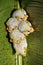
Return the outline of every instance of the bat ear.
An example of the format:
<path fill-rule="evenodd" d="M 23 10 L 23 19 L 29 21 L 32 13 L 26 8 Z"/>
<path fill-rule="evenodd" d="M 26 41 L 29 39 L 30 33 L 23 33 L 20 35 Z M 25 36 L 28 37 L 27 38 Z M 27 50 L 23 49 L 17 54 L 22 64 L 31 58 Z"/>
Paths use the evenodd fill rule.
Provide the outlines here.
<path fill-rule="evenodd" d="M 30 28 L 30 32 L 34 32 L 34 29 L 32 28 Z"/>

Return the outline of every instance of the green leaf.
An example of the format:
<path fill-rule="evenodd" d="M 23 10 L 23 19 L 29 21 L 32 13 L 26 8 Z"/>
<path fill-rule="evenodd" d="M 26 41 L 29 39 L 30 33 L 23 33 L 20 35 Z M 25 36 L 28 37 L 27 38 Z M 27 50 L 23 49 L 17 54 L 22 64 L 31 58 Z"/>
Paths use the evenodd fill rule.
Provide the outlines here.
<path fill-rule="evenodd" d="M 26 9 L 30 16 L 29 19 L 31 22 L 36 31 L 28 36 L 27 39 L 28 44 L 27 55 L 24 59 L 24 65 L 43 65 L 43 0 L 21 0 L 21 4 L 24 9 Z M 5 23 L 8 18 L 9 18 L 11 13 L 14 8 L 17 8 L 16 4 L 17 6 L 17 1 L 13 0 L 0 0 L 0 65 L 15 65 L 15 53 L 13 56 L 12 51 L 12 47 L 10 43 L 8 42 L 8 38 L 6 38 L 7 33 Z M 39 31 L 38 32 L 38 30 L 39 30 Z"/>
<path fill-rule="evenodd" d="M 23 65 L 22 62 L 22 56 L 20 54 L 18 60 L 19 58 L 19 65 Z"/>

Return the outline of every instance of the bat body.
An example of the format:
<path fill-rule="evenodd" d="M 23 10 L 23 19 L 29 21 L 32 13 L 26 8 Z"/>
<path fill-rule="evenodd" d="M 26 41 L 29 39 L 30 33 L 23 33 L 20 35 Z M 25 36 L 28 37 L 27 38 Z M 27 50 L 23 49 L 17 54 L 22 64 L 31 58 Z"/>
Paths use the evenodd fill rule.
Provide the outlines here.
<path fill-rule="evenodd" d="M 24 34 L 27 36 L 28 36 L 28 34 L 32 33 L 34 30 L 30 22 L 28 21 L 22 21 L 19 26 L 19 30 Z"/>
<path fill-rule="evenodd" d="M 17 54 L 21 54 L 22 56 L 26 56 L 27 44 L 26 38 L 24 38 L 21 42 L 20 44 L 13 44 L 13 45 L 15 49 Z"/>
<path fill-rule="evenodd" d="M 9 32 L 13 32 L 11 31 L 15 29 L 18 28 L 18 26 L 20 22 L 21 21 L 19 21 L 15 18 L 10 18 L 7 22 L 8 33 Z"/>
<path fill-rule="evenodd" d="M 13 43 L 15 44 L 18 43 L 18 45 L 21 41 L 21 40 L 25 38 L 25 35 L 22 33 L 17 29 L 13 30 L 10 34 L 10 38 L 13 39 Z"/>

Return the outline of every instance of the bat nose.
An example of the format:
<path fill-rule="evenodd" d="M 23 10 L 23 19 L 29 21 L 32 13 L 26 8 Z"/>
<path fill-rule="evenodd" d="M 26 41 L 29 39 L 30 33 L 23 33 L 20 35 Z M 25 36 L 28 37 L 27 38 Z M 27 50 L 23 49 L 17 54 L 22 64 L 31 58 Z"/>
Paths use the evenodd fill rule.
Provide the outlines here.
<path fill-rule="evenodd" d="M 23 20 L 27 20 L 28 16 L 29 15 L 25 15 L 23 19 Z"/>
<path fill-rule="evenodd" d="M 18 16 L 16 16 L 16 17 L 18 21 L 22 21 L 22 19 Z"/>

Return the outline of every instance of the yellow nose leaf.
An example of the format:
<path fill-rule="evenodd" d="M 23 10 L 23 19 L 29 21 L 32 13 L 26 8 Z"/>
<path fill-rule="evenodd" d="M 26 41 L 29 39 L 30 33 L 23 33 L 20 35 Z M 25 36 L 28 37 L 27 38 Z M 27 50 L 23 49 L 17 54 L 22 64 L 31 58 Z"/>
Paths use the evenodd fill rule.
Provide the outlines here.
<path fill-rule="evenodd" d="M 23 20 L 27 20 L 28 16 L 29 15 L 25 15 L 23 19 Z"/>
<path fill-rule="evenodd" d="M 25 36 L 28 36 L 28 34 L 24 33 Z"/>
<path fill-rule="evenodd" d="M 28 36 L 27 32 L 29 31 L 25 30 L 23 32 L 25 36 Z"/>
<path fill-rule="evenodd" d="M 17 44 L 17 41 L 14 40 L 13 43 L 16 44 Z"/>
<path fill-rule="evenodd" d="M 12 30 L 10 29 L 8 29 L 8 32 L 12 32 Z"/>
<path fill-rule="evenodd" d="M 17 29 L 19 27 L 15 26 L 14 25 L 14 29 Z"/>
<path fill-rule="evenodd" d="M 16 16 L 16 17 L 18 21 L 22 21 L 22 19 L 18 16 Z"/>

